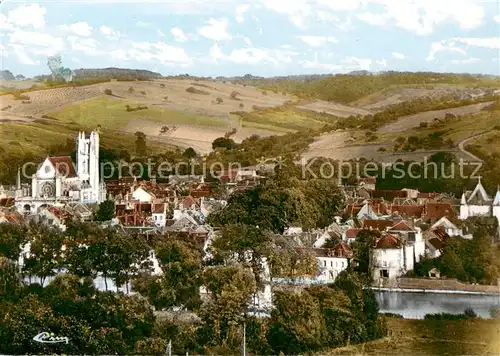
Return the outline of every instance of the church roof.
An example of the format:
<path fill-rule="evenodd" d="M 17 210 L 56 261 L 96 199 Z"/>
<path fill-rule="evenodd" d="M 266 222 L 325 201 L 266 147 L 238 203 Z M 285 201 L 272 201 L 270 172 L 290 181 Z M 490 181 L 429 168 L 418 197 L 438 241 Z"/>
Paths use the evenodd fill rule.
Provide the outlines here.
<path fill-rule="evenodd" d="M 61 156 L 57 157 L 48 157 L 48 159 L 56 170 L 60 174 L 66 177 L 67 178 L 73 178 L 77 176 L 74 166 L 73 162 L 70 156 Z"/>
<path fill-rule="evenodd" d="M 481 180 L 479 179 L 478 183 L 473 191 L 470 195 L 468 199 L 468 203 L 481 203 L 490 202 L 491 200 L 481 183 Z"/>
<path fill-rule="evenodd" d="M 493 206 L 500 206 L 500 189 L 498 189 L 495 196 L 493 204 Z"/>

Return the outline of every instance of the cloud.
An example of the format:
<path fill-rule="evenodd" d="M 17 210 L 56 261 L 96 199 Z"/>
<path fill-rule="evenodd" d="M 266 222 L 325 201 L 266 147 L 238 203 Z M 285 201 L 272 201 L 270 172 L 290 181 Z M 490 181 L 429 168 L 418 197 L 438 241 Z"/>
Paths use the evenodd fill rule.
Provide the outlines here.
<path fill-rule="evenodd" d="M 397 59 L 405 59 L 406 56 L 404 54 L 397 52 L 392 52 L 392 56 Z"/>
<path fill-rule="evenodd" d="M 466 59 L 460 60 L 455 59 L 451 61 L 454 64 L 470 64 L 475 63 L 480 61 L 480 59 L 479 58 L 471 57 Z"/>
<path fill-rule="evenodd" d="M 25 50 L 35 54 L 42 55 L 53 55 L 63 50 L 65 47 L 63 39 L 59 37 L 55 37 L 48 34 L 30 31 L 26 31 L 19 29 L 17 29 L 9 35 L 8 44 L 13 46 L 18 45 L 25 47 Z"/>
<path fill-rule="evenodd" d="M 298 55 L 298 53 L 293 51 L 251 47 L 236 49 L 230 52 L 228 55 L 224 54 L 219 44 L 215 43 L 210 48 L 209 56 L 213 63 L 217 63 L 221 60 L 231 62 L 237 64 L 245 64 L 252 65 L 270 63 L 277 66 L 282 63 L 291 63 L 294 56 Z"/>
<path fill-rule="evenodd" d="M 121 36 L 120 32 L 118 31 L 116 31 L 109 27 L 104 25 L 103 25 L 99 27 L 99 32 L 107 38 L 107 39 L 112 40 L 116 40 L 120 38 Z"/>
<path fill-rule="evenodd" d="M 164 65 L 187 67 L 191 65 L 193 61 L 191 57 L 185 52 L 183 48 L 171 46 L 163 42 L 140 42 L 133 41 L 127 43 L 126 50 L 120 48 L 110 51 L 111 57 L 116 60 L 146 62 L 158 62 Z"/>
<path fill-rule="evenodd" d="M 173 36 L 174 36 L 174 40 L 177 42 L 186 42 L 188 39 L 188 35 L 187 37 L 183 30 L 177 27 L 173 27 L 170 31 Z"/>
<path fill-rule="evenodd" d="M 91 38 L 84 38 L 73 36 L 68 36 L 67 39 L 71 47 L 71 50 L 84 53 L 85 55 L 94 56 L 101 54 L 102 52 L 98 50 L 99 44 L 95 39 Z"/>
<path fill-rule="evenodd" d="M 457 46 L 457 42 L 455 41 L 443 40 L 445 41 L 436 42 L 432 42 L 430 50 L 428 56 L 426 57 L 426 61 L 432 61 L 436 59 L 435 55 L 438 53 L 443 52 L 453 52 L 461 54 L 465 56 L 467 53 L 465 49 L 458 47 Z"/>
<path fill-rule="evenodd" d="M 500 23 L 500 15 L 495 15 L 497 16 L 494 16 L 493 20 L 494 18 L 494 22 L 495 21 L 499 23 Z"/>
<path fill-rule="evenodd" d="M 299 28 L 304 29 L 308 28 L 307 22 L 307 18 L 313 14 L 312 8 L 306 1 L 302 0 L 289 0 L 285 1 L 281 0 L 268 0 L 264 2 L 264 6 L 268 9 L 282 14 L 286 15 L 293 24 Z"/>
<path fill-rule="evenodd" d="M 324 72 L 331 72 L 344 73 L 348 72 L 361 70 L 365 70 L 369 71 L 374 60 L 370 59 L 353 57 L 347 57 L 339 61 L 339 63 L 328 63 L 320 62 L 316 55 L 314 60 L 304 60 L 299 63 L 305 68 L 318 70 Z M 385 59 L 383 59 L 375 62 L 384 68 L 387 63 Z"/>
<path fill-rule="evenodd" d="M 199 35 L 208 39 L 215 41 L 220 41 L 233 39 L 232 38 L 228 31 L 228 21 L 226 18 L 218 19 L 214 19 L 212 18 L 203 26 L 198 31 Z"/>
<path fill-rule="evenodd" d="M 163 37 L 165 37 L 165 35 L 161 30 L 157 29 L 157 32 L 158 36 Z"/>
<path fill-rule="evenodd" d="M 378 14 L 377 14 L 365 12 L 356 15 L 356 18 L 361 21 L 369 24 L 375 26 L 382 26 L 388 23 L 389 18 L 387 15 L 382 13 Z"/>
<path fill-rule="evenodd" d="M 141 21 L 137 21 L 135 25 L 138 27 L 145 28 L 149 27 L 152 25 L 149 23 Z"/>
<path fill-rule="evenodd" d="M 478 27 L 483 23 L 484 17 L 484 8 L 477 1 L 471 0 L 450 0 L 430 1 L 426 0 L 417 2 L 413 1 L 369 0 L 371 3 L 383 6 L 383 10 L 377 13 L 364 13 L 357 16 L 358 19 L 373 25 L 381 26 L 390 23 L 398 27 L 405 29 L 418 35 L 427 35 L 433 33 L 436 27 L 446 22 L 458 24 L 461 29 L 473 29 Z"/>
<path fill-rule="evenodd" d="M 454 41 L 467 45 L 467 46 L 482 47 L 490 49 L 500 49 L 500 37 L 492 37 L 488 38 L 455 38 L 450 41 Z"/>
<path fill-rule="evenodd" d="M 93 29 L 88 23 L 84 22 L 79 22 L 69 25 L 64 24 L 57 27 L 60 29 L 64 31 L 71 32 L 76 35 L 84 37 L 88 37 L 91 36 Z"/>
<path fill-rule="evenodd" d="M 309 45 L 313 47 L 319 47 L 324 46 L 328 43 L 337 43 L 339 42 L 335 37 L 331 36 L 298 36 L 298 38 Z"/>
<path fill-rule="evenodd" d="M 384 68 L 387 67 L 387 60 L 385 59 L 380 59 L 382 60 L 378 60 L 374 61 L 377 62 L 375 63 L 382 67 Z"/>
<path fill-rule="evenodd" d="M 11 45 L 20 63 L 27 65 L 35 65 L 40 63 L 36 61 L 35 61 L 27 55 L 23 46 L 19 45 Z"/>
<path fill-rule="evenodd" d="M 242 5 L 241 5 L 236 8 L 236 20 L 238 23 L 242 23 L 244 22 L 244 18 L 243 16 L 246 11 L 250 8 L 250 5 L 246 4 Z"/>
<path fill-rule="evenodd" d="M 8 12 L 7 16 L 3 16 L 3 21 L 0 21 L 0 23 L 4 22 L 4 27 L 6 23 L 7 24 L 15 25 L 17 27 L 32 27 L 35 29 L 43 29 L 45 25 L 45 19 L 46 9 L 42 7 L 38 4 L 31 4 L 29 5 L 25 5 L 19 6 L 13 9 Z"/>

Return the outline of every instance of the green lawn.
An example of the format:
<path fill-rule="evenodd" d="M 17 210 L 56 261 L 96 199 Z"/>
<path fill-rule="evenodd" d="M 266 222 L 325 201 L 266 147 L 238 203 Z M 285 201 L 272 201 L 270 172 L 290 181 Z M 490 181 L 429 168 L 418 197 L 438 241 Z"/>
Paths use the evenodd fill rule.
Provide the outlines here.
<path fill-rule="evenodd" d="M 147 110 L 132 111 L 130 112 L 126 111 L 126 105 L 133 107 L 146 104 L 122 100 L 116 98 L 106 97 L 99 97 L 85 102 L 67 107 L 59 111 L 49 114 L 53 117 L 62 122 L 69 122 L 76 123 L 84 127 L 94 128 L 100 125 L 104 128 L 114 129 L 118 130 L 124 128 L 133 119 L 147 120 L 169 124 L 203 125 L 208 126 L 227 126 L 227 121 L 220 119 L 193 115 L 154 106 L 149 106 Z"/>

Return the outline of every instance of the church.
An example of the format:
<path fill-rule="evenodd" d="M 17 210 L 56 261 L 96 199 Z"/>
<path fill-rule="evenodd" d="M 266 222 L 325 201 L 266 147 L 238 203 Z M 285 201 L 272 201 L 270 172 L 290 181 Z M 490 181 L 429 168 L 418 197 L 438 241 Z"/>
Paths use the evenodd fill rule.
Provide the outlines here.
<path fill-rule="evenodd" d="M 35 174 L 31 178 L 31 185 L 25 186 L 21 185 L 21 171 L 18 171 L 15 202 L 16 209 L 22 214 L 36 214 L 40 208 L 50 206 L 60 206 L 70 203 L 98 204 L 106 199 L 106 188 L 100 177 L 99 166 L 99 135 L 98 131 L 92 131 L 88 139 L 83 131 L 78 133 L 77 143 L 76 166 L 70 156 L 48 157 L 39 165 Z"/>
<path fill-rule="evenodd" d="M 465 220 L 470 217 L 475 216 L 496 217 L 498 222 L 500 223 L 500 189 L 498 189 L 494 198 L 490 197 L 481 183 L 481 179 L 479 177 L 478 183 L 473 191 L 467 191 L 461 196 L 460 213 L 460 219 Z"/>

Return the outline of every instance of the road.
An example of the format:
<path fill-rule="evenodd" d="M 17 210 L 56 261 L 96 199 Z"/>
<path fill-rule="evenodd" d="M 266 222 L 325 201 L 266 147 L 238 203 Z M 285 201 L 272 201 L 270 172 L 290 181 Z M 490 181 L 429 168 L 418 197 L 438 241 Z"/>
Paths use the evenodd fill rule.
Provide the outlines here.
<path fill-rule="evenodd" d="M 465 149 L 466 144 L 490 131 L 484 131 L 479 133 L 478 133 L 471 136 L 463 140 L 458 143 L 458 149 L 470 157 L 474 160 L 481 162 L 483 162 L 483 160 L 473 154 L 469 152 Z"/>

